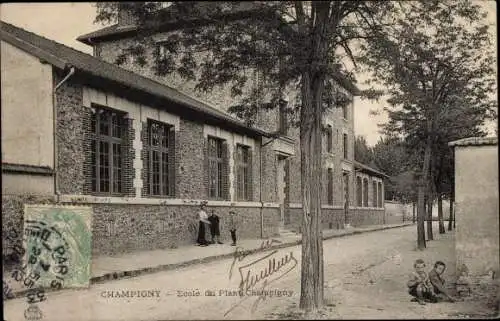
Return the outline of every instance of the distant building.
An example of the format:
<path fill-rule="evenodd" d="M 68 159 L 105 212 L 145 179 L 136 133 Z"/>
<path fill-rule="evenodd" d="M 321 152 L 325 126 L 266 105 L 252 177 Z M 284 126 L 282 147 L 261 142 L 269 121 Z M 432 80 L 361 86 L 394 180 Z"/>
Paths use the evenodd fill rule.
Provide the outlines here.
<path fill-rule="evenodd" d="M 491 279 L 495 275 L 497 279 L 500 271 L 499 219 L 498 150 L 498 143 L 496 137 L 477 138 L 473 137 L 459 140 L 449 143 L 455 150 L 455 189 L 456 245 L 457 268 L 460 269 L 464 263 L 469 271 L 470 277 L 476 281 L 480 278 Z"/>
<path fill-rule="evenodd" d="M 3 22 L 1 26 L 2 114 L 2 216 L 4 223 L 22 229 L 23 204 L 47 202 L 93 206 L 93 251 L 95 255 L 162 248 L 194 243 L 196 237 L 197 205 L 207 199 L 209 210 L 214 209 L 221 218 L 223 238 L 225 220 L 232 205 L 236 211 L 240 227 L 239 238 L 271 237 L 286 228 L 297 229 L 301 219 L 299 132 L 280 109 L 260 113 L 257 124 L 251 127 L 225 112 L 229 104 L 229 97 L 222 93 L 202 99 L 187 84 L 153 76 L 148 71 L 126 63 L 123 68 L 113 64 L 116 55 L 131 36 L 120 32 L 128 28 L 108 27 L 84 38 L 96 46 L 94 57 Z M 342 109 L 333 109 L 325 118 L 325 162 L 323 186 L 323 228 L 337 228 L 380 223 L 384 221 L 383 174 L 353 160 L 354 146 L 354 103 Z M 356 87 L 343 84 L 342 90 L 349 91 Z"/>

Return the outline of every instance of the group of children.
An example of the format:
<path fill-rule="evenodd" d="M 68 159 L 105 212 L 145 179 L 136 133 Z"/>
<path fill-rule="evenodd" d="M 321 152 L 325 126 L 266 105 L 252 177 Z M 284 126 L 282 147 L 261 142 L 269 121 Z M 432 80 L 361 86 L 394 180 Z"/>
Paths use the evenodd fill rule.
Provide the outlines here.
<path fill-rule="evenodd" d="M 200 206 L 199 217 L 199 226 L 198 237 L 197 242 L 199 246 L 206 246 L 217 243 L 219 244 L 223 244 L 220 239 L 220 218 L 215 214 L 213 208 L 211 211 L 209 216 L 206 212 L 206 202 L 202 202 Z M 236 226 L 234 220 L 234 211 L 230 211 L 230 230 L 232 241 L 232 246 L 236 246 Z M 205 237 L 205 224 L 210 225 L 211 240 L 209 243 Z"/>
<path fill-rule="evenodd" d="M 451 302 L 456 301 L 450 294 L 444 285 L 445 282 L 442 276 L 446 267 L 445 263 L 441 261 L 437 261 L 434 265 L 434 267 L 429 273 L 425 272 L 425 262 L 421 259 L 417 259 L 414 263 L 414 267 L 415 271 L 410 274 L 410 278 L 407 284 L 409 290 L 409 294 L 413 296 L 415 301 L 416 301 L 420 304 L 424 305 L 428 302 L 436 303 L 442 299 L 446 299 Z"/>

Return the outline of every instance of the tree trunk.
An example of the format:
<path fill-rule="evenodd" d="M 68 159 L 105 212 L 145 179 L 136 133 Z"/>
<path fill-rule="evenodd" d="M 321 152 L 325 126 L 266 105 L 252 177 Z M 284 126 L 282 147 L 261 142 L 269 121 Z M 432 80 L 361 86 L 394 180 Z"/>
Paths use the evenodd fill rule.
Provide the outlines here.
<path fill-rule="evenodd" d="M 450 197 L 449 212 L 448 229 L 448 231 L 451 231 L 452 229 L 452 222 L 454 218 L 453 215 L 453 201 Z"/>
<path fill-rule="evenodd" d="M 433 230 L 432 225 L 433 221 L 432 220 L 432 216 L 433 200 L 431 196 L 430 195 L 427 201 L 427 236 L 428 240 L 434 240 L 433 237 Z"/>
<path fill-rule="evenodd" d="M 419 250 L 423 250 L 426 246 L 425 235 L 425 219 L 426 215 L 425 210 L 425 191 L 428 186 L 428 177 L 430 165 L 431 157 L 431 139 L 430 135 L 427 139 L 426 145 L 424 153 L 424 159 L 423 166 L 420 179 L 419 178 L 417 193 L 417 202 L 418 206 L 417 211 L 417 246 Z"/>
<path fill-rule="evenodd" d="M 439 228 L 439 234 L 444 234 L 445 232 L 444 222 L 443 213 L 442 197 L 441 193 L 438 193 L 438 210 Z"/>
<path fill-rule="evenodd" d="M 322 156 L 321 135 L 322 102 L 321 98 L 324 86 L 323 78 L 305 73 L 302 77 L 302 100 L 300 134 L 301 174 L 301 186 L 303 210 L 302 223 L 302 254 L 301 285 L 300 308 L 307 311 L 316 310 L 323 305 L 323 251 L 321 223 Z"/>
<path fill-rule="evenodd" d="M 412 223 L 415 223 L 416 219 L 416 210 L 415 203 L 413 200 L 412 205 Z"/>

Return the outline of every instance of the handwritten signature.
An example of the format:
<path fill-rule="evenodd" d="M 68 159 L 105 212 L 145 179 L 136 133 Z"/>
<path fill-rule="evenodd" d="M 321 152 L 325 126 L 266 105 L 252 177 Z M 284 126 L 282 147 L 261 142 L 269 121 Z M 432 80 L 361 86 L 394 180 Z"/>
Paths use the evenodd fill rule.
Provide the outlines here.
<path fill-rule="evenodd" d="M 230 278 L 231 280 L 232 276 L 233 269 L 237 261 L 240 262 L 244 260 L 248 255 L 252 254 L 252 251 L 247 250 L 246 252 L 242 247 L 236 247 L 233 257 L 233 261 L 230 268 L 229 275 L 229 280 Z M 281 244 L 282 242 L 278 240 L 272 239 L 270 240 L 266 240 L 262 242 L 260 246 L 256 251 L 257 252 L 265 250 L 271 248 L 273 244 L 278 243 L 276 244 Z"/>
<path fill-rule="evenodd" d="M 241 299 L 238 303 L 231 307 L 225 314 L 225 316 L 237 307 L 239 306 L 250 297 L 249 292 L 259 292 L 261 293 L 252 306 L 251 311 L 254 312 L 260 302 L 266 300 L 266 287 L 285 276 L 297 266 L 298 262 L 292 251 L 278 259 L 275 255 L 279 250 L 273 250 L 272 252 L 260 258 L 237 268 L 240 275 L 239 292 L 243 296 L 246 294 L 245 298 Z M 241 248 L 237 248 L 234 257 L 229 274 L 229 278 L 231 278 L 233 269 L 237 261 L 240 262 L 244 260 L 251 252 L 243 252 Z M 282 242 L 272 239 L 263 242 L 258 250 L 263 250 L 271 247 L 273 243 L 280 243 Z M 253 272 L 251 268 L 262 264 L 267 258 L 267 264 L 255 272 Z M 256 291 L 255 290 L 256 285 L 261 285 L 260 290 Z M 271 280 L 269 278 L 274 275 L 279 275 L 279 276 Z"/>

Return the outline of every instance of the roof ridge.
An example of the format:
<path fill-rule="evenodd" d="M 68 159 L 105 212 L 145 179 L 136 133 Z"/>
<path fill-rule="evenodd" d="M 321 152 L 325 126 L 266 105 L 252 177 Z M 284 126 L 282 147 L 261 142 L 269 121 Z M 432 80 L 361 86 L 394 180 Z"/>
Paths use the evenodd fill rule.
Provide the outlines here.
<path fill-rule="evenodd" d="M 60 58 L 49 52 L 48 51 L 38 47 L 30 42 L 18 37 L 18 36 L 14 35 L 3 29 L 0 29 L 0 31 L 9 34 L 7 35 L 16 39 L 16 40 L 21 42 L 27 46 L 37 49 L 44 52 L 46 54 L 53 57 L 58 60 L 59 60 L 65 64 L 69 63 L 65 60 Z M 21 28 L 19 28 L 13 25 L 0 20 L 0 24 L 6 24 L 19 29 L 23 31 L 34 35 L 50 41 L 50 39 L 38 35 Z"/>
<path fill-rule="evenodd" d="M 226 112 L 218 109 L 211 104 L 203 100 L 203 101 L 189 94 L 151 78 L 142 75 L 126 69 L 120 66 L 116 65 L 95 57 L 89 54 L 68 46 L 51 39 L 45 37 L 28 30 L 6 22 L 0 19 L 0 23 L 22 31 L 23 32 L 30 34 L 36 37 L 41 38 L 57 46 L 61 46 L 70 50 L 87 56 L 90 58 L 100 62 L 121 70 L 131 75 L 133 75 L 155 83 L 178 93 L 184 95 L 188 98 L 196 101 L 197 102 L 205 104 L 216 112 L 223 114 L 224 116 L 232 118 L 237 121 L 242 121 L 237 118 Z M 51 56 L 52 56 L 59 60 L 64 61 L 67 65 L 69 62 L 57 57 L 46 50 L 35 45 L 10 33 L 2 28 L 2 31 L 6 32 L 31 47 L 36 48 Z"/>
<path fill-rule="evenodd" d="M 357 165 L 361 167 L 365 167 L 365 168 L 370 170 L 376 173 L 378 173 L 386 176 L 389 177 L 389 175 L 388 175 L 382 171 L 378 169 L 374 168 L 371 166 L 365 164 L 356 160 L 354 160 L 354 165 Z"/>

